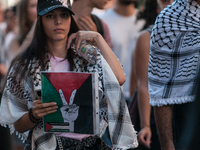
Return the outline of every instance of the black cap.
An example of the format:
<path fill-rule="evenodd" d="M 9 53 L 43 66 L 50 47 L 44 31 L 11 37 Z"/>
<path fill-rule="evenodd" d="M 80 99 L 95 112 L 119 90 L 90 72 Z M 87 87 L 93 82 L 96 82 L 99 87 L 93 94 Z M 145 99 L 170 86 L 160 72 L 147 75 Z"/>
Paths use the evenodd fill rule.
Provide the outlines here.
<path fill-rule="evenodd" d="M 38 0 L 37 7 L 37 14 L 40 16 L 42 16 L 51 11 L 57 8 L 64 8 L 68 9 L 70 13 L 74 15 L 74 14 L 71 9 L 71 5 L 70 0 Z"/>

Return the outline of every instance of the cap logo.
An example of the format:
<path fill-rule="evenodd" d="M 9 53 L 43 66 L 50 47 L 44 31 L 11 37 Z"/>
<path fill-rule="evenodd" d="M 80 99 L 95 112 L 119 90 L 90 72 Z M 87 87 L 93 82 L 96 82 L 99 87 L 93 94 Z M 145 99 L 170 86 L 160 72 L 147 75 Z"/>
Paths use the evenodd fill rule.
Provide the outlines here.
<path fill-rule="evenodd" d="M 67 7 L 68 7 L 67 2 L 67 0 L 60 0 L 58 1 L 62 3 L 62 5 L 63 5 Z"/>
<path fill-rule="evenodd" d="M 71 7 L 70 1 L 68 0 L 58 0 L 61 4 L 62 2 L 62 5 L 67 7 Z"/>

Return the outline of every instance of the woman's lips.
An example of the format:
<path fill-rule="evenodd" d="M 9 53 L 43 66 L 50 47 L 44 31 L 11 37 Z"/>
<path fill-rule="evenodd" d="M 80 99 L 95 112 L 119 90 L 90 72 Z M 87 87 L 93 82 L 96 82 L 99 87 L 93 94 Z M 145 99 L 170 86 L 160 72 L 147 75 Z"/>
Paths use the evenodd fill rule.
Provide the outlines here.
<path fill-rule="evenodd" d="M 61 32 L 65 30 L 61 28 L 60 28 L 58 28 L 53 31 L 57 32 Z"/>

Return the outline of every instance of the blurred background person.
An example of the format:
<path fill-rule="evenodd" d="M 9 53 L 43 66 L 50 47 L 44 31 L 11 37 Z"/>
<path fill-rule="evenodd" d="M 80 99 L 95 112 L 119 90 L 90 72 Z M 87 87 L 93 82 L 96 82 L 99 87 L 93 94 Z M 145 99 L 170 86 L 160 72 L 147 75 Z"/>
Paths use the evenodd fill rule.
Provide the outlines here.
<path fill-rule="evenodd" d="M 2 25 L 0 29 L 0 62 L 0 77 L 1 75 L 0 82 L 0 91 L 3 84 L 3 82 L 7 72 L 7 68 L 8 68 L 6 65 L 7 56 L 8 56 L 7 52 L 8 46 L 9 44 L 16 35 L 17 32 L 16 27 L 17 22 L 16 11 L 16 7 L 18 6 L 14 6 L 10 8 L 7 8 L 4 13 L 4 20 L 5 20 L 2 24 Z"/>
<path fill-rule="evenodd" d="M 31 30 L 33 27 L 34 29 L 35 22 L 37 18 L 37 0 L 20 0 L 19 5 L 17 10 L 18 16 L 18 33 L 9 45 L 8 47 L 7 54 L 8 52 L 7 62 L 7 66 L 11 65 L 10 64 L 10 63 L 14 57 L 15 56 L 22 51 L 27 47 L 22 48 L 24 49 L 22 50 L 19 49 L 22 45 L 26 38 L 26 37 Z M 29 44 L 31 40 L 30 40 L 27 45 Z M 32 35 L 31 36 L 32 38 Z"/>
<path fill-rule="evenodd" d="M 74 0 L 72 7 L 72 9 L 76 14 L 74 17 L 80 29 L 80 30 L 91 31 L 95 31 L 100 33 L 104 38 L 108 45 L 112 48 L 113 45 L 112 42 L 110 35 L 110 33 L 107 25 L 103 20 L 99 19 L 96 15 L 92 14 L 92 12 L 93 8 L 104 9 L 104 6 L 107 4 L 108 0 Z"/>
<path fill-rule="evenodd" d="M 5 63 L 6 58 L 5 47 L 6 44 L 10 38 L 12 34 L 13 29 L 12 27 L 16 20 L 15 21 L 15 16 L 14 7 L 10 8 L 9 8 L 4 11 L 3 10 L 1 6 L 1 0 L 0 2 L 0 103 L 1 101 L 2 91 L 3 81 L 6 75 L 7 71 L 7 69 Z M 10 132 L 9 128 L 7 128 L 0 126 L 0 135 L 1 133 L 0 140 L 0 150 L 14 150 L 13 140 L 11 134 L 10 136 Z"/>
<path fill-rule="evenodd" d="M 140 33 L 137 40 L 135 49 L 133 52 L 132 56 L 132 60 L 131 83 L 136 80 L 137 86 L 137 90 L 133 91 L 132 89 L 134 99 L 131 102 L 129 106 L 130 116 L 137 114 L 139 114 L 138 119 L 139 120 L 132 120 L 139 133 L 138 134 L 138 140 L 140 144 L 138 148 L 136 149 L 141 150 L 145 150 L 149 149 L 156 150 L 160 150 L 159 138 L 158 138 L 156 126 L 153 109 L 149 103 L 148 84 L 148 67 L 150 48 L 150 38 L 153 26 L 155 22 L 157 16 L 163 8 L 169 5 L 174 1 L 172 0 L 146 0 L 145 3 L 145 8 L 143 12 L 139 13 L 138 18 L 138 20 L 143 19 L 145 19 L 146 22 L 143 29 Z M 131 84 L 130 86 L 133 90 L 135 85 Z M 134 110 L 134 109 L 138 107 L 138 109 L 139 113 Z"/>
<path fill-rule="evenodd" d="M 37 0 L 21 0 L 20 3 L 18 12 L 19 14 L 19 27 L 18 40 L 20 46 L 23 42 L 25 38 L 35 22 L 37 18 Z"/>
<path fill-rule="evenodd" d="M 2 4 L 1 0 L 0 1 L 0 25 L 3 21 L 4 23 L 4 9 L 2 8 Z"/>
<path fill-rule="evenodd" d="M 103 15 L 106 10 L 109 9 L 113 8 L 115 5 L 117 0 L 108 0 L 107 4 L 105 5 L 103 9 L 93 8 L 92 13 L 93 14 L 97 15 L 98 16 Z"/>
<path fill-rule="evenodd" d="M 5 59 L 4 57 L 5 53 L 3 49 L 3 42 L 4 44 L 3 40 L 5 36 L 6 24 L 6 22 L 2 21 L 4 20 L 3 17 L 2 18 L 2 20 L 1 17 L 0 18 L 0 95 L 1 93 L 1 88 L 3 85 L 3 79 L 6 74 L 7 70 L 5 64 Z M 4 12 L 1 6 L 1 2 L 0 5 L 0 16 L 2 16 L 3 16 Z"/>
<path fill-rule="evenodd" d="M 136 2 L 134 1 L 136 0 L 117 0 L 116 4 L 113 9 L 108 9 L 104 14 L 100 16 L 104 21 L 108 24 L 111 35 L 111 38 L 113 43 L 113 47 L 112 49 L 115 54 L 119 59 L 120 63 L 124 66 L 123 67 L 125 73 L 126 81 L 123 86 L 123 92 L 125 96 L 127 103 L 129 102 L 130 96 L 130 82 L 131 62 L 131 56 L 133 51 L 135 47 L 135 43 L 139 32 L 143 27 L 145 22 L 144 20 L 140 20 L 136 21 L 136 16 L 137 18 L 138 11 L 135 7 Z"/>
<path fill-rule="evenodd" d="M 7 70 L 9 66 L 8 67 L 7 61 L 8 55 L 9 55 L 7 51 L 8 51 L 8 48 L 13 39 L 16 37 L 17 33 L 17 15 L 16 17 L 17 9 L 16 11 L 17 7 L 18 6 L 14 6 L 11 8 L 9 8 L 5 10 L 5 15 L 6 29 L 4 33 L 5 37 L 2 37 L 3 43 L 2 47 L 4 52 L 4 57 L 3 55 L 5 62 Z"/>

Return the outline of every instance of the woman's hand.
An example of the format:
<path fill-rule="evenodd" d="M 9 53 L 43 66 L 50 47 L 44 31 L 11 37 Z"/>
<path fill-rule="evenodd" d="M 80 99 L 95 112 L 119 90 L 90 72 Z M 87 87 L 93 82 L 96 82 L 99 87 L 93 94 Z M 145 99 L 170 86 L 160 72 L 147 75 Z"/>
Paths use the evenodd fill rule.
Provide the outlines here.
<path fill-rule="evenodd" d="M 151 128 L 146 126 L 147 127 L 143 127 L 139 132 L 138 135 L 138 139 L 139 143 L 145 146 L 145 147 L 150 149 L 151 147 L 150 148 L 151 138 Z"/>
<path fill-rule="evenodd" d="M 75 41 L 75 48 L 76 52 L 75 52 L 77 55 L 78 49 L 79 48 L 82 41 L 84 40 L 93 45 L 96 44 L 94 45 L 98 45 L 99 38 L 102 38 L 103 41 L 103 37 L 100 37 L 102 36 L 98 33 L 93 31 L 78 31 L 78 32 L 71 34 L 69 38 L 68 39 L 67 49 L 69 49 L 71 44 L 74 39 Z"/>
<path fill-rule="evenodd" d="M 42 103 L 42 102 L 41 98 L 40 100 L 37 100 L 33 102 L 33 104 L 32 113 L 35 119 L 39 119 L 43 117 L 48 114 L 54 113 L 58 107 L 56 103 L 55 102 L 47 103 Z M 26 132 L 27 131 L 31 129 L 35 126 L 36 123 L 34 123 L 30 120 L 29 115 L 29 113 L 25 113 L 21 118 L 14 123 L 14 128 L 20 133 Z"/>
<path fill-rule="evenodd" d="M 37 100 L 33 102 L 33 106 L 32 111 L 33 116 L 37 119 L 39 119 L 49 114 L 56 112 L 58 107 L 56 103 L 55 102 L 47 103 L 42 103 L 42 102 L 41 98 L 40 100 Z"/>

